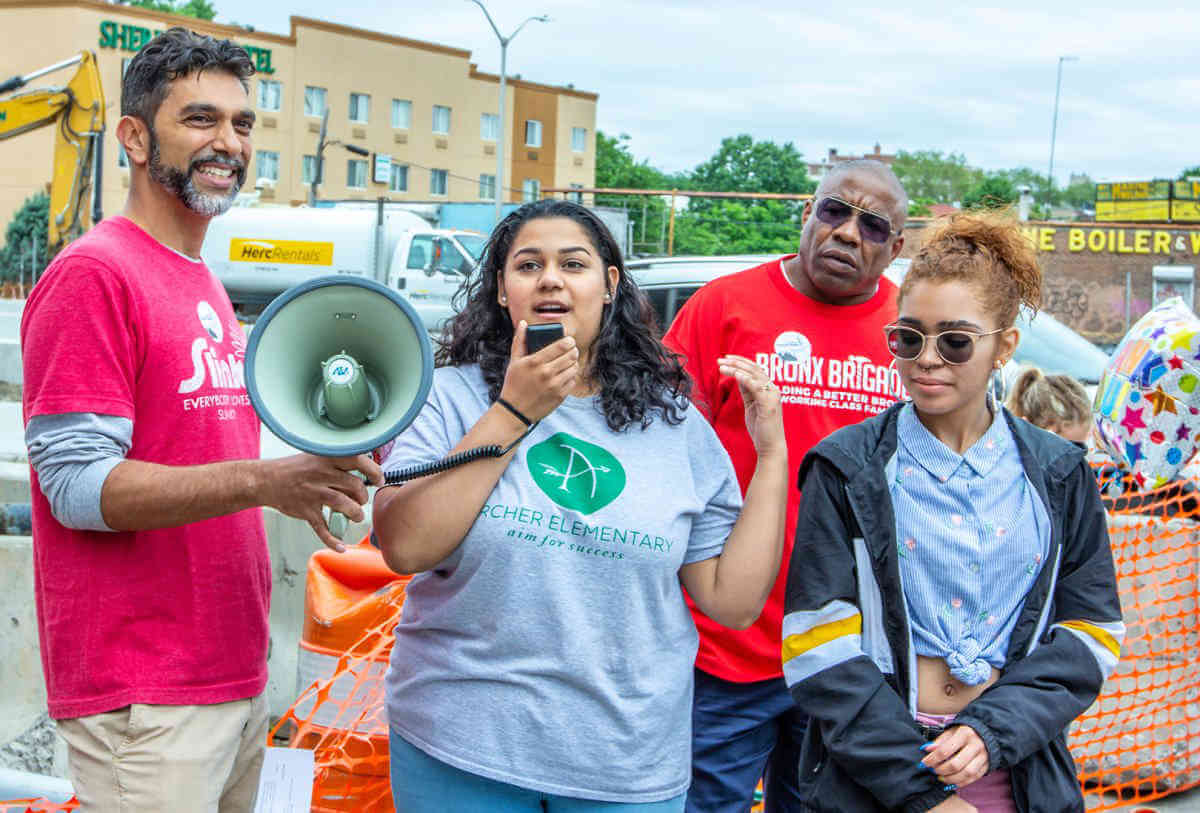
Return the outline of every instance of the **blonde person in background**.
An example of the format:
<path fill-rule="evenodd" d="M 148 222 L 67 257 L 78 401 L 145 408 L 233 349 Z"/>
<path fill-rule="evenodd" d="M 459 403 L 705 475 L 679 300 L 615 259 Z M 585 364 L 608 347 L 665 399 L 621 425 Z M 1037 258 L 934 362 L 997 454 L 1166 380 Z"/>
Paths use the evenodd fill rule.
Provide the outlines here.
<path fill-rule="evenodd" d="M 1082 385 L 1074 378 L 1064 374 L 1045 375 L 1039 368 L 1029 368 L 1020 373 L 1007 400 L 1006 406 L 1014 416 L 1023 418 L 1036 426 L 1059 435 L 1086 451 L 1092 426 L 1091 403 Z"/>

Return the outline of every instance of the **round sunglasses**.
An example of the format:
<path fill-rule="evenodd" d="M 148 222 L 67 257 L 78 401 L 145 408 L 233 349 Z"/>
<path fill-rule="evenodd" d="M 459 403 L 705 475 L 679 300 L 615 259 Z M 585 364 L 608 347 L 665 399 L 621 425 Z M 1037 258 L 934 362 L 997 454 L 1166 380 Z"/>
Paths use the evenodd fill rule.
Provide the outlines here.
<path fill-rule="evenodd" d="M 945 363 L 951 365 L 961 365 L 967 363 L 973 355 L 976 343 L 983 337 L 1003 332 L 1004 328 L 981 333 L 962 330 L 948 330 L 933 334 L 925 334 L 913 328 L 899 325 L 888 325 L 884 330 L 888 349 L 892 356 L 899 360 L 912 361 L 918 359 L 924 351 L 926 339 L 933 339 L 936 352 Z"/>
<path fill-rule="evenodd" d="M 834 228 L 838 228 L 857 213 L 859 232 L 865 240 L 880 244 L 884 243 L 891 237 L 900 233 L 892 228 L 891 221 L 885 216 L 850 203 L 836 196 L 830 195 L 820 199 L 815 206 L 814 213 L 818 220 Z"/>

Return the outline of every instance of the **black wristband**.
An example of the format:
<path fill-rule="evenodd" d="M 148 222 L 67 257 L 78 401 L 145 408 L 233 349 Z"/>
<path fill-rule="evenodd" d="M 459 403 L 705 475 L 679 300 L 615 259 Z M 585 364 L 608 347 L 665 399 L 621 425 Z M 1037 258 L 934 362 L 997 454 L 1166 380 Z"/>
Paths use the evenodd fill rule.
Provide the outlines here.
<path fill-rule="evenodd" d="M 527 427 L 532 427 L 534 423 L 505 399 L 498 397 L 496 402 L 509 411 Z"/>

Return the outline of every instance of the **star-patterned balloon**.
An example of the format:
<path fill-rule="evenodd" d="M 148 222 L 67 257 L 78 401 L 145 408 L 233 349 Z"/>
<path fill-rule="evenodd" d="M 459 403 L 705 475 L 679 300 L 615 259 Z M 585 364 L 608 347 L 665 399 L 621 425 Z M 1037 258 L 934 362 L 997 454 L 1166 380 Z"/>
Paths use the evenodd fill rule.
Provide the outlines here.
<path fill-rule="evenodd" d="M 1161 303 L 1140 319 L 1128 332 L 1111 357 L 1098 386 L 1094 406 L 1096 444 L 1145 487 L 1158 487 L 1170 481 L 1197 451 L 1200 424 L 1200 319 L 1178 296 Z"/>

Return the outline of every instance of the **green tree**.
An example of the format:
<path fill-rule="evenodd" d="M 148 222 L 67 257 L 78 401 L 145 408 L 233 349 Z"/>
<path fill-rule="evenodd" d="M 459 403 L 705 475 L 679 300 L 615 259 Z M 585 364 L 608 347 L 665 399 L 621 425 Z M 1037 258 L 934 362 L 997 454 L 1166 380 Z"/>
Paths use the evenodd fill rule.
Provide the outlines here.
<path fill-rule="evenodd" d="M 988 208 L 1001 208 L 1009 206 L 1017 201 L 1017 193 L 1011 180 L 1003 174 L 997 173 L 986 177 L 965 194 L 962 199 L 962 205 L 964 209 Z"/>
<path fill-rule="evenodd" d="M 1016 189 L 1026 185 L 1037 202 L 1045 202 L 1049 194 L 1052 203 L 1060 203 L 1062 192 L 1056 187 L 1052 189 L 1048 188 L 1048 179 L 1046 175 L 1039 173 L 1028 167 L 1019 167 L 1014 169 L 1004 170 L 999 173 L 1007 177 Z"/>
<path fill-rule="evenodd" d="M 931 206 L 937 202 L 927 198 L 910 198 L 908 205 L 908 217 L 928 217 L 932 215 Z"/>
<path fill-rule="evenodd" d="M 899 151 L 892 168 L 903 185 L 910 199 L 923 199 L 936 203 L 952 204 L 962 201 L 964 195 L 982 180 L 982 171 L 967 166 L 965 156 L 953 152 L 946 154 L 931 149 L 911 152 Z"/>
<path fill-rule="evenodd" d="M 119 0 L 120 4 L 163 12 L 179 14 L 209 21 L 213 20 L 216 15 L 216 11 L 212 4 L 207 0 Z"/>
<path fill-rule="evenodd" d="M 805 194 L 815 191 L 816 183 L 808 177 L 807 164 L 791 142 L 781 145 L 768 141 L 755 142 L 750 135 L 742 134 L 735 137 L 724 138 L 715 155 L 695 168 L 691 175 L 692 188 L 700 190 Z"/>
<path fill-rule="evenodd" d="M 794 252 L 800 229 L 799 208 L 789 201 L 742 199 L 704 199 L 692 198 L 687 210 L 677 215 L 675 230 L 675 253 L 685 255 L 779 253 Z M 699 209 L 695 204 L 702 201 L 708 205 Z"/>
<path fill-rule="evenodd" d="M 600 188 L 661 189 L 679 188 L 683 179 L 665 173 L 634 157 L 629 146 L 630 137 L 625 133 L 613 138 L 597 130 L 596 167 L 596 186 Z M 660 254 L 666 251 L 665 237 L 669 207 L 661 197 L 644 195 L 596 195 L 596 205 L 624 208 L 628 212 L 632 228 L 634 253 Z"/>
<path fill-rule="evenodd" d="M 597 135 L 596 162 L 596 183 L 597 187 L 646 189 L 657 188 L 669 189 L 679 185 L 678 179 L 651 166 L 644 160 L 639 162 L 633 155 L 629 147 L 630 136 L 625 133 L 613 138 L 598 130 Z"/>
<path fill-rule="evenodd" d="M 792 143 L 755 142 L 748 134 L 723 139 L 716 153 L 690 173 L 672 175 L 636 159 L 630 149 L 628 135 L 613 137 L 597 132 L 596 185 L 602 188 L 677 190 L 685 197 L 688 191 L 754 192 L 803 194 L 812 192 L 816 185 L 807 175 L 807 165 Z M 674 235 L 674 249 L 676 254 L 697 254 L 781 252 L 793 249 L 798 235 L 801 203 L 792 201 L 691 197 L 686 208 L 677 208 Z M 628 211 L 633 228 L 634 251 L 640 253 L 665 253 L 670 211 L 666 200 L 661 195 L 597 195 L 597 204 L 624 207 Z"/>
<path fill-rule="evenodd" d="M 6 281 L 16 281 L 23 276 L 26 282 L 32 281 L 31 271 L 39 276 L 50 260 L 47 255 L 49 212 L 49 197 L 43 192 L 39 192 L 26 199 L 6 228 L 4 246 L 0 253 L 0 277 Z M 32 268 L 30 264 L 31 251 L 36 244 Z"/>
<path fill-rule="evenodd" d="M 1063 203 L 1077 209 L 1090 209 L 1095 207 L 1095 184 L 1088 176 L 1084 175 L 1061 192 L 1061 199 Z"/>
<path fill-rule="evenodd" d="M 1200 180 L 1200 165 L 1199 165 L 1183 169 L 1179 176 L 1178 180 L 1190 180 L 1188 179 Z"/>
<path fill-rule="evenodd" d="M 795 248 L 803 202 L 765 199 L 729 199 L 692 197 L 685 213 L 676 220 L 676 252 L 683 254 L 743 253 L 777 253 Z M 807 163 L 792 143 L 779 144 L 769 141 L 755 141 L 749 134 L 723 138 L 716 153 L 691 173 L 690 189 L 719 192 L 751 192 L 781 194 L 811 194 L 817 183 L 808 176 Z"/>

